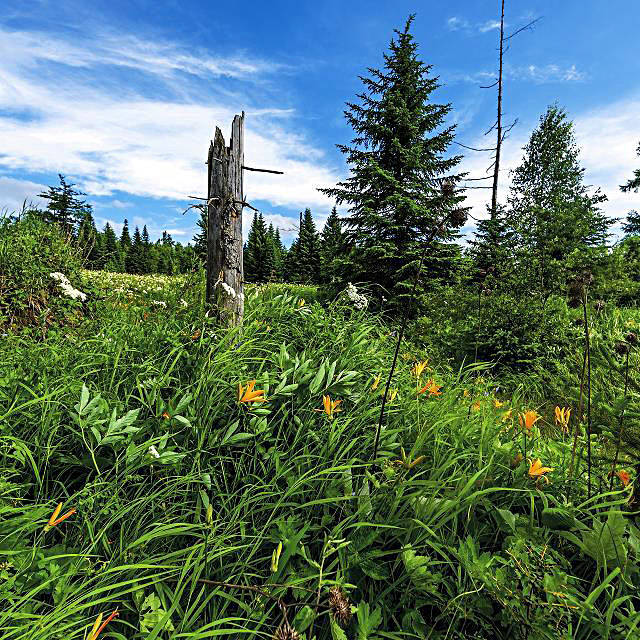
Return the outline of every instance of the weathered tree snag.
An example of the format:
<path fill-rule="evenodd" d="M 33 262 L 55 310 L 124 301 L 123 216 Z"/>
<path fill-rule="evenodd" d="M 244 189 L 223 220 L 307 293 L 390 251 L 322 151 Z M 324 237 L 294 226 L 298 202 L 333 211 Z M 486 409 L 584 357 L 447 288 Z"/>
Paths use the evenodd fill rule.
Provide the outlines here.
<path fill-rule="evenodd" d="M 206 300 L 223 323 L 230 325 L 237 325 L 242 323 L 244 308 L 242 234 L 242 210 L 244 202 L 243 190 L 244 134 L 244 111 L 241 115 L 236 115 L 233 120 L 230 146 L 226 147 L 223 135 L 220 129 L 216 126 L 215 136 L 209 148 L 208 161 L 208 189 L 207 206 L 208 218 L 207 241 L 207 279 Z"/>

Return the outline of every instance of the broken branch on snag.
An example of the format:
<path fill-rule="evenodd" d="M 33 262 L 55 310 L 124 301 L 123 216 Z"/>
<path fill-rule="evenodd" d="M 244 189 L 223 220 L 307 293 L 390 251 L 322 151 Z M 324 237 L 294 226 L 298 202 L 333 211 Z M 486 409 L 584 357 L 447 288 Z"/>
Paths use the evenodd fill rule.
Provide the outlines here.
<path fill-rule="evenodd" d="M 285 173 L 283 171 L 267 169 L 255 168 L 242 165 L 242 169 L 245 170 L 257 172 L 262 172 L 266 173 L 279 174 L 281 175 Z"/>

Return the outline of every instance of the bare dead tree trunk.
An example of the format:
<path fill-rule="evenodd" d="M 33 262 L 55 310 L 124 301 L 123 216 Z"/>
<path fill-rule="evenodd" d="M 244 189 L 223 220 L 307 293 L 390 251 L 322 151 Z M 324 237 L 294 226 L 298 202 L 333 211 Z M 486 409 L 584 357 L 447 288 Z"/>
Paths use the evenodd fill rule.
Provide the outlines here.
<path fill-rule="evenodd" d="M 498 187 L 501 147 L 503 141 L 502 124 L 502 107 L 503 85 L 503 62 L 504 40 L 504 0 L 501 0 L 501 7 L 500 35 L 499 46 L 499 63 L 498 86 L 497 113 L 497 122 L 496 126 L 497 132 L 497 138 L 492 189 L 491 219 L 495 220 L 497 213 L 497 203 Z"/>
<path fill-rule="evenodd" d="M 215 137 L 209 148 L 208 161 L 208 185 L 207 208 L 208 217 L 207 240 L 207 279 L 206 300 L 215 310 L 218 317 L 223 323 L 230 325 L 238 325 L 242 323 L 244 308 L 243 277 L 242 210 L 244 203 L 243 186 L 244 138 L 244 111 L 241 115 L 236 115 L 233 120 L 230 146 L 226 147 L 223 135 L 220 129 L 216 126 Z"/>

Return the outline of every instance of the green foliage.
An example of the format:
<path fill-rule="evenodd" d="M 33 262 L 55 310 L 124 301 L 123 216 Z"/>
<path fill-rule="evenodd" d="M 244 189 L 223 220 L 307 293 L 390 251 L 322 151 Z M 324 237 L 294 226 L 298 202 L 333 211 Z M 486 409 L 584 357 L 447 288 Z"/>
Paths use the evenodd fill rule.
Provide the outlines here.
<path fill-rule="evenodd" d="M 17 219 L 5 217 L 0 220 L 0 328 L 6 329 L 25 325 L 47 327 L 54 318 L 60 318 L 77 308 L 78 303 L 61 296 L 59 289 L 50 274 L 54 272 L 63 273 L 73 283 L 77 282 L 81 263 L 80 256 L 75 248 L 67 242 L 61 229 L 44 221 L 38 211 L 26 211 Z"/>

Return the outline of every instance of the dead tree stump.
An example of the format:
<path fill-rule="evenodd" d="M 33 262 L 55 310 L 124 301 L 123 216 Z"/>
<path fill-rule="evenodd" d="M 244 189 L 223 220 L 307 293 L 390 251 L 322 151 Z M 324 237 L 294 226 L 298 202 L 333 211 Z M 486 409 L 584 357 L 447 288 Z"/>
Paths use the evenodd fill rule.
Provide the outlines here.
<path fill-rule="evenodd" d="M 244 201 L 243 190 L 244 134 L 244 112 L 234 117 L 229 148 L 226 146 L 220 127 L 216 127 L 215 136 L 210 146 L 208 156 L 208 185 L 207 208 L 208 217 L 207 240 L 207 263 L 206 296 L 207 303 L 214 309 L 221 322 L 228 325 L 238 325 L 242 323 L 244 309 L 243 272 L 242 212 Z"/>

